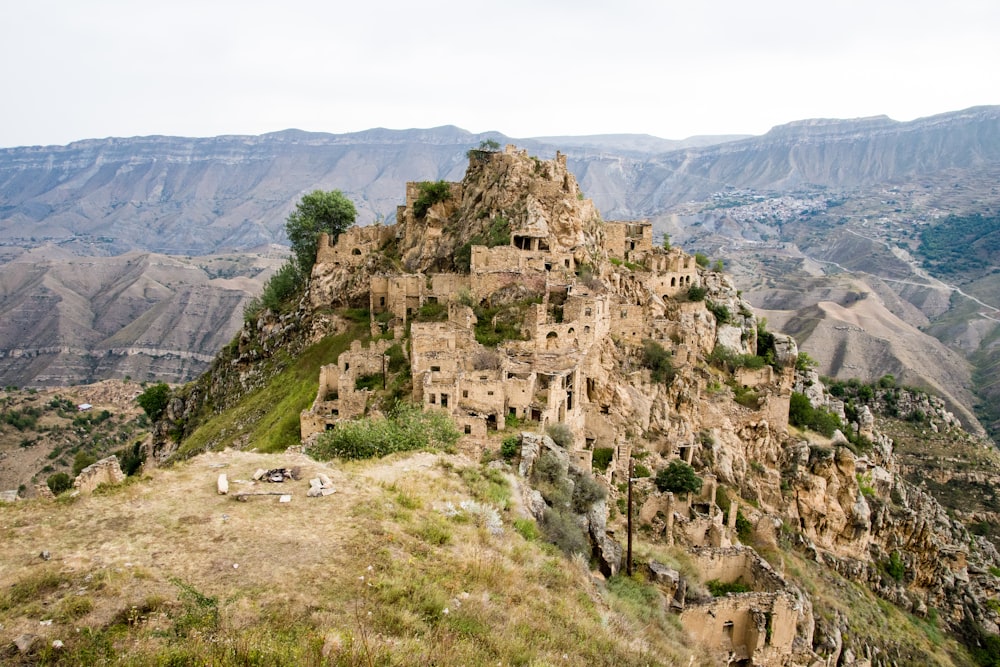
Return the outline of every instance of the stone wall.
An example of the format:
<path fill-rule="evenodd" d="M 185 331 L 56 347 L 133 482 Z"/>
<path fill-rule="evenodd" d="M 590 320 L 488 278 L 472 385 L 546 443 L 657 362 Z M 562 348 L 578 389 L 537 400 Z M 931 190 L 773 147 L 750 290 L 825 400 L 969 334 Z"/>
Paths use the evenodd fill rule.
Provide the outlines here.
<path fill-rule="evenodd" d="M 350 267 L 359 266 L 364 263 L 371 253 L 378 250 L 383 244 L 391 240 L 393 233 L 392 228 L 376 224 L 367 226 L 353 226 L 344 231 L 337 239 L 336 243 L 332 243 L 330 237 L 327 233 L 320 233 L 318 244 L 316 263 L 340 267 Z"/>
<path fill-rule="evenodd" d="M 785 664 L 792 651 L 798 616 L 796 597 L 789 592 L 732 594 L 702 604 L 688 605 L 680 615 L 681 625 L 694 640 L 708 649 L 713 657 L 721 663 L 749 660 L 751 664 L 764 665 Z"/>
<path fill-rule="evenodd" d="M 74 487 L 82 493 L 91 493 L 101 484 L 115 485 L 121 483 L 125 478 L 116 456 L 112 455 L 93 464 L 83 469 L 74 481 Z"/>

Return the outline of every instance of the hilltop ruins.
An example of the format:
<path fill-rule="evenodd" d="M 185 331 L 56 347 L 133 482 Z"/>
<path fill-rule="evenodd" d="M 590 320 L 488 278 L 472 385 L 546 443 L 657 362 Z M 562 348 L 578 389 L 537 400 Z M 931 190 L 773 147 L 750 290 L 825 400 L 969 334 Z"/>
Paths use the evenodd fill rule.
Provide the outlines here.
<path fill-rule="evenodd" d="M 604 221 L 581 192 L 562 155 L 543 161 L 509 145 L 502 151 L 473 150 L 462 183 L 409 183 L 395 224 L 351 228 L 334 241 L 322 237 L 307 297 L 312 313 L 331 313 L 348 307 L 367 314 L 372 342 L 355 344 L 321 372 L 316 400 L 300 419 L 302 439 L 308 442 L 341 421 L 377 412 L 374 395 L 391 373 L 409 373 L 412 400 L 427 408 L 447 411 L 469 442 L 486 447 L 494 433 L 513 425 L 522 431 L 522 453 L 540 437 L 580 470 L 591 471 L 595 452 L 610 452 L 610 462 L 600 474 L 612 498 L 627 475 L 629 460 L 639 454 L 656 469 L 677 457 L 695 466 L 705 481 L 701 494 L 660 493 L 648 480 L 639 483 L 638 520 L 654 538 L 688 547 L 700 570 L 725 583 L 744 583 L 748 592 L 701 600 L 676 595 L 677 577 L 651 562 L 652 576 L 674 600 L 683 625 L 720 660 L 752 664 L 808 664 L 814 660 L 813 639 L 839 632 L 821 617 L 814 618 L 808 596 L 791 586 L 737 536 L 737 517 L 756 543 L 776 544 L 783 526 L 792 526 L 799 544 L 826 564 L 919 615 L 934 605 L 956 626 L 973 613 L 991 632 L 1000 618 L 983 605 L 954 604 L 958 589 L 979 601 L 1000 593 L 995 582 L 970 576 L 969 559 L 977 561 L 976 573 L 997 556 L 985 541 L 968 540 L 929 497 L 901 480 L 892 457 L 892 442 L 873 430 L 870 420 L 851 427 L 873 444 L 863 456 L 837 442 L 819 447 L 789 432 L 789 404 L 793 388 L 844 417 L 844 405 L 829 401 L 816 377 L 796 372 L 798 351 L 792 338 L 771 332 L 761 344 L 757 319 L 725 273 L 703 266 L 682 250 L 654 244 L 652 225 L 645 221 Z M 613 574 L 622 562 L 604 510 L 586 520 L 603 569 Z M 909 574 L 906 583 L 885 582 L 877 564 L 901 552 Z M 563 450 L 540 434 L 553 425 L 564 425 L 572 440 Z M 827 650 L 836 663 L 844 644 Z M 759 354 L 768 363 L 748 363 Z M 669 358 L 664 369 L 654 359 Z"/>

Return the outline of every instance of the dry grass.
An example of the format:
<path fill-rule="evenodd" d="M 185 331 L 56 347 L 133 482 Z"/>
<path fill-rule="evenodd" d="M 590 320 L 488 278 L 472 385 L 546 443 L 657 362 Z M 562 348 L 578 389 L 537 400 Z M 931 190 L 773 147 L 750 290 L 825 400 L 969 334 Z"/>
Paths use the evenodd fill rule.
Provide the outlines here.
<path fill-rule="evenodd" d="M 0 662 L 18 664 L 9 642 L 24 631 L 42 636 L 41 649 L 24 662 L 62 664 L 517 665 L 576 664 L 601 665 L 689 664 L 691 654 L 675 625 L 642 614 L 595 579 L 584 563 L 569 561 L 543 543 L 525 540 L 513 527 L 514 510 L 502 511 L 503 534 L 492 534 L 481 516 L 460 509 L 463 501 L 503 500 L 503 477 L 492 477 L 467 458 L 422 452 L 372 462 L 326 465 L 296 454 L 267 455 L 242 452 L 205 454 L 104 495 L 81 498 L 71 504 L 29 501 L 0 509 L 4 556 L 0 561 Z M 234 494 L 258 467 L 301 466 L 304 480 L 284 485 L 294 496 L 289 504 L 267 495 L 242 502 L 215 494 L 215 476 L 226 472 Z M 322 471 L 332 478 L 339 492 L 326 498 L 306 498 L 307 477 Z M 56 638 L 66 643 L 59 652 L 49 647 Z M 38 557 L 43 549 L 53 554 L 49 562 Z M 461 511 L 449 517 L 448 503 Z"/>

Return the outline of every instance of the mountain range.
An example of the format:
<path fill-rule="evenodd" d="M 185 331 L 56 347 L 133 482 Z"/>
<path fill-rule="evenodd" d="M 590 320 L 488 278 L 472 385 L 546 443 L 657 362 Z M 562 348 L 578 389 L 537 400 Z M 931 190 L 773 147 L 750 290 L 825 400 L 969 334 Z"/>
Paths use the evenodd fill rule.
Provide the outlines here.
<path fill-rule="evenodd" d="M 0 380 L 6 384 L 62 384 L 130 374 L 138 379 L 186 380 L 196 375 L 241 323 L 243 302 L 258 290 L 280 261 L 284 219 L 302 194 L 315 189 L 340 189 L 356 203 L 360 224 L 393 220 L 406 181 L 460 179 L 468 162 L 466 152 L 486 139 L 515 144 L 545 158 L 561 150 L 582 188 L 607 219 L 648 218 L 675 243 L 722 259 L 755 306 L 766 312 L 773 328 L 787 328 L 827 374 L 871 378 L 890 373 L 943 395 L 968 426 L 978 429 L 976 414 L 992 425 L 991 398 L 1000 391 L 995 276 L 988 260 L 955 274 L 928 268 L 921 233 L 957 216 L 997 214 L 1000 165 L 1000 107 L 978 107 L 903 123 L 880 117 L 849 120 L 806 120 L 780 126 L 759 137 L 696 137 L 680 143 L 642 135 L 512 139 L 497 133 L 471 134 L 453 126 L 415 130 L 376 129 L 340 135 L 287 131 L 257 136 L 225 136 L 203 139 L 156 137 L 93 139 L 62 146 L 0 149 Z"/>

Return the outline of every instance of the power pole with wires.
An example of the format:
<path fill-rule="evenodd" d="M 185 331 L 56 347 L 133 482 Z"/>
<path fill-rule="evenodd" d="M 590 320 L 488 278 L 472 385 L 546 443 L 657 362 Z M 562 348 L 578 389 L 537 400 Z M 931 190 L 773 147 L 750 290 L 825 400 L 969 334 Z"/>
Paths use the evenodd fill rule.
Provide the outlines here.
<path fill-rule="evenodd" d="M 627 575 L 631 577 L 633 573 L 632 542 L 633 542 L 632 512 L 633 504 L 632 495 L 633 473 L 633 462 L 630 456 L 628 470 L 628 486 L 627 509 L 627 554 L 626 571 Z"/>

